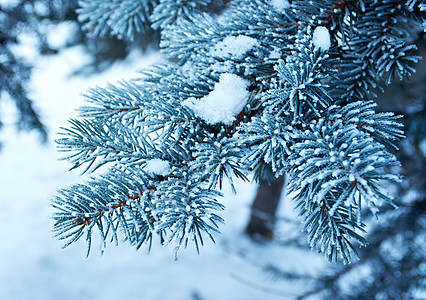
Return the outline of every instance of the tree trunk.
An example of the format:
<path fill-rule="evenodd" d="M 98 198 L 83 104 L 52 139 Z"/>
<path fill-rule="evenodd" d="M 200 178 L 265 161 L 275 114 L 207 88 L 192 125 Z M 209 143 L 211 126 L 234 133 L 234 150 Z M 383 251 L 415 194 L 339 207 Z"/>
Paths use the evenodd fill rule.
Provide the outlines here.
<path fill-rule="evenodd" d="M 274 227 L 276 212 L 280 199 L 284 183 L 284 176 L 282 176 L 277 179 L 273 180 L 269 185 L 267 180 L 263 179 L 258 189 L 256 197 L 252 205 L 250 221 L 246 228 L 246 233 L 253 238 L 258 239 L 272 239 Z"/>

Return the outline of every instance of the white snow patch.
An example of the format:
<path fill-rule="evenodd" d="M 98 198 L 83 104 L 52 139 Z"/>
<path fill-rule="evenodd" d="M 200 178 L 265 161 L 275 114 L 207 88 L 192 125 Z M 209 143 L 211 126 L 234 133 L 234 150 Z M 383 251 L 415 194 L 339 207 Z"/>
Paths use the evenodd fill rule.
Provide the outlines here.
<path fill-rule="evenodd" d="M 45 30 L 47 40 L 48 44 L 54 48 L 60 48 L 65 47 L 72 38 L 77 31 L 78 33 L 78 26 L 75 22 L 62 22 L 58 24 L 48 26 Z"/>
<path fill-rule="evenodd" d="M 281 13 L 290 6 L 290 3 L 286 0 L 272 0 L 271 3 L 275 10 Z"/>
<path fill-rule="evenodd" d="M 279 59 L 281 58 L 281 54 L 280 51 L 276 50 L 274 50 L 270 53 L 269 58 L 270 59 Z"/>
<path fill-rule="evenodd" d="M 233 67 L 232 63 L 230 61 L 226 61 L 224 62 L 217 62 L 211 66 L 211 70 L 214 72 L 220 73 L 224 73 L 232 71 Z"/>
<path fill-rule="evenodd" d="M 171 168 L 170 167 L 170 163 L 167 161 L 156 158 L 147 161 L 146 166 L 145 168 L 147 172 L 153 175 L 160 175 L 164 176 L 170 173 Z"/>
<path fill-rule="evenodd" d="M 315 46 L 315 47 L 319 48 L 324 51 L 329 49 L 331 45 L 329 32 L 327 28 L 322 26 L 316 27 L 313 33 L 313 42 Z"/>
<path fill-rule="evenodd" d="M 215 84 L 213 91 L 205 97 L 198 99 L 192 97 L 185 100 L 182 104 L 193 110 L 196 115 L 210 124 L 223 123 L 230 126 L 236 118 L 234 117 L 240 113 L 247 103 L 247 99 L 249 95 L 247 89 L 249 85 L 248 81 L 234 74 L 228 73 L 222 73 L 219 78 L 219 82 Z"/>
<path fill-rule="evenodd" d="M 240 58 L 254 47 L 256 46 L 260 46 L 259 42 L 255 39 L 247 36 L 241 35 L 236 36 L 228 36 L 222 41 L 216 44 L 214 48 L 211 50 L 211 54 L 220 57 L 229 57 Z"/>

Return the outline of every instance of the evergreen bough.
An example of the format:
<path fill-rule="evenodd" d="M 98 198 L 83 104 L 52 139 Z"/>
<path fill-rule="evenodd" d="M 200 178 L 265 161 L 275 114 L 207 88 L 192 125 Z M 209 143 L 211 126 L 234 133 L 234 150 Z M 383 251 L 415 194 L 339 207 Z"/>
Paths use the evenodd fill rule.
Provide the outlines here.
<path fill-rule="evenodd" d="M 211 240 L 223 221 L 219 214 L 224 207 L 218 200 L 225 176 L 232 187 L 235 178 L 247 179 L 249 173 L 259 179 L 272 174 L 275 178 L 288 173 L 288 190 L 295 202 L 311 246 L 324 254 L 331 261 L 341 260 L 347 264 L 357 252 L 356 245 L 367 245 L 362 233 L 365 229 L 361 212 L 365 205 L 375 213 L 383 201 L 393 205 L 392 197 L 386 194 L 386 181 L 399 181 L 399 176 L 394 174 L 400 162 L 388 151 L 404 135 L 398 117 L 389 112 L 376 112 L 374 100 L 382 82 L 390 83 L 394 78 L 410 77 L 420 57 L 414 55 L 413 32 L 422 31 L 425 14 L 421 11 L 422 1 L 371 0 L 349 1 L 300 1 L 234 0 L 229 2 L 218 17 L 200 11 L 190 14 L 176 8 L 181 1 L 161 1 L 149 14 L 144 0 L 132 13 L 126 1 L 107 1 L 116 8 L 110 13 L 124 24 L 118 25 L 108 15 L 86 8 L 98 1 L 79 1 L 87 4 L 80 12 L 100 34 L 113 34 L 130 39 L 145 26 L 144 19 L 136 16 L 150 14 L 150 24 L 155 28 L 163 27 L 161 46 L 166 54 L 177 62 L 158 65 L 142 72 L 140 78 L 89 90 L 86 95 L 89 106 L 81 108 L 81 118 L 72 120 L 57 141 L 60 150 L 67 154 L 65 158 L 88 173 L 102 167 L 104 171 L 87 182 L 63 190 L 53 199 L 55 235 L 69 245 L 85 235 L 90 249 L 92 235 L 95 230 L 100 233 L 103 248 L 109 240 L 119 242 L 120 236 L 138 248 L 159 236 L 162 244 L 176 241 L 176 249 L 191 242 L 199 249 L 207 235 Z M 182 1 L 189 7 L 207 6 L 212 1 Z M 179 15 L 178 10 L 186 14 L 184 18 L 168 18 Z"/>
<path fill-rule="evenodd" d="M 223 2 L 220 0 L 121 0 L 78 0 L 79 6 L 77 10 L 80 20 L 84 25 L 83 27 L 92 35 L 101 37 L 110 35 L 126 40 L 133 41 L 137 36 L 146 34 L 153 30 L 162 29 L 171 24 L 175 23 L 181 19 L 188 18 L 203 11 L 211 10 Z"/>

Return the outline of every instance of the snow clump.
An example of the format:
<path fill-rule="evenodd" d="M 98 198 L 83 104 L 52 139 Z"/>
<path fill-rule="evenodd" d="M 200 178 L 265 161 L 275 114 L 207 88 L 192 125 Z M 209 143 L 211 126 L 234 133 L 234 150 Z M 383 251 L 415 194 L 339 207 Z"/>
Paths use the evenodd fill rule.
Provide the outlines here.
<path fill-rule="evenodd" d="M 284 12 L 284 10 L 290 6 L 290 2 L 289 4 L 288 0 L 272 0 L 271 3 L 274 9 L 280 13 Z"/>
<path fill-rule="evenodd" d="M 315 46 L 315 47 L 319 48 L 324 51 L 328 50 L 329 49 L 331 45 L 329 32 L 327 28 L 322 26 L 317 26 L 319 27 L 316 27 L 313 33 L 313 42 Z"/>
<path fill-rule="evenodd" d="M 225 58 L 230 57 L 241 59 L 249 51 L 256 46 L 260 46 L 259 42 L 255 39 L 247 36 L 241 35 L 236 36 L 228 36 L 222 41 L 216 44 L 214 48 L 210 51 L 212 55 Z"/>
<path fill-rule="evenodd" d="M 152 175 L 157 175 L 164 176 L 169 174 L 171 170 L 170 165 L 171 164 L 167 161 L 156 158 L 147 161 L 146 164 L 145 168 L 148 173 Z"/>
<path fill-rule="evenodd" d="M 268 58 L 269 59 L 280 59 L 281 57 L 281 53 L 277 50 L 273 50 L 270 54 Z"/>
<path fill-rule="evenodd" d="M 221 123 L 228 125 L 232 125 L 236 118 L 235 118 L 243 109 L 246 106 L 249 93 L 247 89 L 249 85 L 248 81 L 234 74 L 228 73 L 222 73 L 219 78 L 219 82 L 215 84 L 214 89 L 207 95 L 200 99 L 196 99 L 192 97 L 185 100 L 182 104 L 187 107 L 193 110 L 196 116 L 202 119 L 211 125 Z"/>
<path fill-rule="evenodd" d="M 211 69 L 213 72 L 220 73 L 231 72 L 233 68 L 233 66 L 231 62 L 227 60 L 227 61 L 222 62 L 218 62 L 214 63 L 211 67 Z"/>

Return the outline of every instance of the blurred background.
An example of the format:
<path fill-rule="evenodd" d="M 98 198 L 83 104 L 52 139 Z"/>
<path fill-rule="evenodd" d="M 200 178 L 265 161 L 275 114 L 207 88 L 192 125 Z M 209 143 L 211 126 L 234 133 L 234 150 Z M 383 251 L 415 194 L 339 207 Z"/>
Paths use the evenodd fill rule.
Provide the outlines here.
<path fill-rule="evenodd" d="M 388 187 L 396 196 L 398 210 L 386 205 L 381 208 L 380 223 L 367 213 L 369 247 L 360 249 L 360 260 L 350 265 L 331 264 L 309 249 L 304 234 L 300 232 L 291 200 L 280 194 L 284 182 L 269 186 L 262 184 L 264 190 L 259 190 L 256 184 L 238 182 L 236 196 L 225 186 L 222 236 L 216 238 L 217 244 L 207 243 L 199 255 L 191 248 L 180 252 L 178 260 L 174 262 L 174 248 L 154 246 L 150 254 L 145 248 L 137 251 L 126 244 L 110 245 L 102 255 L 95 247 L 87 259 L 85 241 L 80 241 L 63 250 L 62 243 L 52 237 L 52 226 L 50 200 L 57 190 L 82 180 L 78 171 L 67 172 L 71 165 L 59 159 L 54 140 L 60 127 L 67 126 L 67 119 L 78 116 L 77 108 L 84 104 L 83 94 L 88 88 L 138 77 L 138 70 L 167 60 L 159 50 L 160 29 L 145 31 L 129 40 L 113 35 L 90 35 L 76 12 L 78 0 L 0 0 L 0 295 L 0 299 L 295 299 L 321 299 L 332 296 L 336 299 L 426 299 L 425 285 L 426 265 L 425 203 L 426 137 L 426 69 L 423 64 L 418 65 L 418 71 L 410 81 L 400 81 L 385 89 L 385 93 L 379 96 L 379 110 L 392 111 L 402 115 L 407 137 L 394 152 L 403 164 L 399 171 L 405 178 L 403 182 Z M 273 193 L 273 209 L 265 219 L 256 215 L 257 198 Z M 416 37 L 420 55 L 425 56 L 426 51 L 424 34 Z"/>

